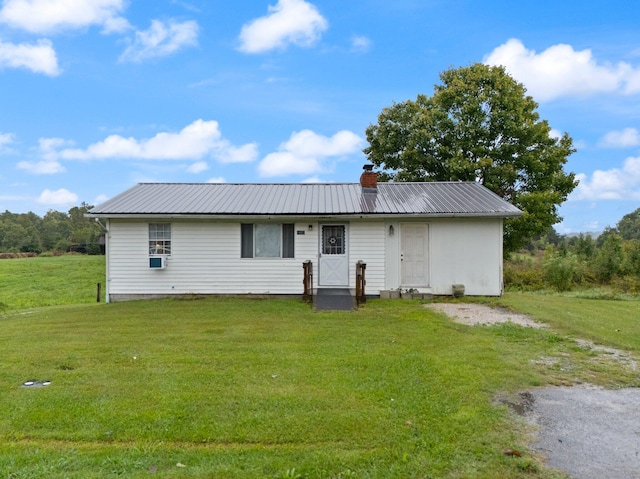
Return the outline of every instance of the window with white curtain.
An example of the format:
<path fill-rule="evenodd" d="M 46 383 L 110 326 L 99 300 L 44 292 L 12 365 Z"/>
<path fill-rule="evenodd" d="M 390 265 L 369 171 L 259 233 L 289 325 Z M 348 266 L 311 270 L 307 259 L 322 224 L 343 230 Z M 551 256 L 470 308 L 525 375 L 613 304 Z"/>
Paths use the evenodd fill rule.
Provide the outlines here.
<path fill-rule="evenodd" d="M 254 224 L 241 224 L 241 258 L 293 258 L 295 254 L 294 247 L 294 224 L 262 223 Z"/>

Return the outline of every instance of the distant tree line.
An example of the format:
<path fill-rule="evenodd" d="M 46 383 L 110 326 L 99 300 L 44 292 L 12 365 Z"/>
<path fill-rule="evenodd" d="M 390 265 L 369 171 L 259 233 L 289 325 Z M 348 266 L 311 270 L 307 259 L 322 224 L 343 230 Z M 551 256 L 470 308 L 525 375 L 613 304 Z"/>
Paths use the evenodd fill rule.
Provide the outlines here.
<path fill-rule="evenodd" d="M 621 218 L 616 227 L 607 227 L 597 238 L 587 234 L 572 236 L 558 235 L 552 227 L 547 234 L 537 237 L 519 254 L 514 254 L 505 266 L 505 285 L 521 289 L 538 289 L 550 286 L 559 291 L 566 291 L 578 286 L 590 286 L 607 285 L 624 292 L 640 293 L 640 208 Z"/>
<path fill-rule="evenodd" d="M 101 247 L 104 231 L 101 225 L 94 220 L 83 215 L 93 207 L 83 202 L 81 205 L 71 208 L 67 213 L 51 210 L 41 217 L 32 212 L 18 214 L 7 211 L 0 214 L 0 253 L 19 253 L 68 252 L 72 251 L 90 254 L 101 254 Z"/>

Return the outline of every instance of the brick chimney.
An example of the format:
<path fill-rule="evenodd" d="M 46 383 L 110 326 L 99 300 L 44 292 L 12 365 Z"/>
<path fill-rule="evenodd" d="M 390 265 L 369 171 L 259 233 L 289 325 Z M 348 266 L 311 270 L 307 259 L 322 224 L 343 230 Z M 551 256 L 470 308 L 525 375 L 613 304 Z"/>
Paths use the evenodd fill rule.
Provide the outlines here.
<path fill-rule="evenodd" d="M 360 184 L 363 189 L 372 189 L 377 190 L 377 179 L 378 177 L 377 172 L 372 171 L 374 165 L 370 164 L 365 164 L 363 167 L 363 171 L 360 178 Z"/>

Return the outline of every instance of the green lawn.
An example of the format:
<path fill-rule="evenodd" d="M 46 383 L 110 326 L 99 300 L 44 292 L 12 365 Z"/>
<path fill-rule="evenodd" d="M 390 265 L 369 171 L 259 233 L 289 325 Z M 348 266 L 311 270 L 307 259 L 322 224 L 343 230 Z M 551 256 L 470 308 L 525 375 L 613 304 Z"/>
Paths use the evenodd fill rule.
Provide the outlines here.
<path fill-rule="evenodd" d="M 544 468 L 528 449 L 529 431 L 525 422 L 494 402 L 496 395 L 547 384 L 569 384 L 578 380 L 616 387 L 638 384 L 638 374 L 610 361 L 593 361 L 593 354 L 565 337 L 574 330 L 534 330 L 515 326 L 467 327 L 424 308 L 419 301 L 371 301 L 356 312 L 317 312 L 299 300 L 212 298 L 64 306 L 4 313 L 0 320 L 0 478 L 296 478 L 548 478 L 563 477 Z M 636 327 L 636 310 L 617 309 L 615 302 L 595 301 L 591 303 L 612 312 L 625 327 Z M 532 295 L 507 295 L 501 302 L 519 304 L 536 315 L 535 301 L 550 302 Z M 20 387 L 28 379 L 52 381 L 47 387 Z M 505 447 L 522 451 L 522 457 L 505 456 Z M 584 309 L 566 299 L 562 310 Z M 638 351 L 638 341 L 629 335 L 630 350 Z M 561 358 L 560 362 L 538 361 L 542 358 Z"/>
<path fill-rule="evenodd" d="M 535 330 L 509 325 L 467 328 L 423 307 L 419 301 L 370 301 L 357 312 L 316 312 L 299 300 L 221 298 L 148 301 L 112 304 L 96 303 L 96 284 L 104 281 L 104 256 L 72 256 L 0 260 L 0 478 L 305 478 L 553 478 L 562 476 L 546 469 L 528 447 L 531 432 L 526 423 L 495 402 L 496 396 L 548 384 L 572 384 L 580 380 L 609 387 L 640 386 L 640 376 L 605 355 L 579 346 L 570 337 L 584 338 L 639 354 L 640 348 L 640 301 L 606 301 L 527 293 L 509 293 L 501 298 L 473 299 L 525 312 L 550 325 L 550 330 Z M 52 381 L 47 387 L 21 387 L 30 379 Z M 504 456 L 504 448 L 521 450 L 522 457 Z"/>
<path fill-rule="evenodd" d="M 101 300 L 104 301 L 105 261 L 105 256 L 69 255 L 53 257 L 41 257 L 6 259 L 0 259 L 0 312 L 46 306 L 97 302 L 97 283 L 102 283 L 102 291 Z"/>
<path fill-rule="evenodd" d="M 494 302 L 531 315 L 551 326 L 554 330 L 569 336 L 590 340 L 600 344 L 640 353 L 640 300 L 629 301 L 615 300 L 599 300 L 579 298 L 553 294 L 517 293 L 509 293 Z"/>

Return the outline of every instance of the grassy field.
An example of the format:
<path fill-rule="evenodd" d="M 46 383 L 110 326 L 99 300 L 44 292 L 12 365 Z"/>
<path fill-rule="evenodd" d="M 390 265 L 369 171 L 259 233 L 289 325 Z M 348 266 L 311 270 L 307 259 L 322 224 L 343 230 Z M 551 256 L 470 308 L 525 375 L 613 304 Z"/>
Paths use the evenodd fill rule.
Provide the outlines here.
<path fill-rule="evenodd" d="M 299 300 L 258 300 L 231 298 L 150 301 L 95 305 L 95 296 L 86 303 L 24 310 L 12 304 L 0 319 L 0 477 L 15 478 L 333 478 L 558 478 L 564 476 L 544 468 L 528 447 L 532 432 L 524 421 L 495 401 L 496 396 L 548 384 L 570 384 L 581 380 L 610 387 L 639 386 L 639 374 L 576 344 L 568 336 L 585 337 L 638 352 L 638 302 L 578 301 L 574 298 L 511 294 L 492 302 L 524 310 L 552 325 L 551 330 L 535 330 L 507 324 L 488 327 L 465 327 L 423 307 L 419 301 L 371 301 L 356 312 L 316 312 Z M 48 387 L 21 387 L 28 380 L 52 381 Z M 505 448 L 520 450 L 522 457 L 504 455 Z M 615 322 L 602 329 L 598 325 L 603 317 Z M 625 335 L 612 334 L 611 328 L 624 327 Z"/>
<path fill-rule="evenodd" d="M 0 312 L 44 306 L 78 304 L 96 302 L 97 296 L 97 283 L 102 283 L 103 289 L 100 301 L 104 301 L 105 261 L 105 256 L 69 255 L 53 257 L 41 257 L 6 259 L 0 259 Z"/>
<path fill-rule="evenodd" d="M 556 294 L 510 293 L 494 302 L 531 315 L 551 326 L 554 330 L 565 335 L 590 340 L 600 344 L 640 353 L 640 300 L 629 301 L 615 300 L 598 300 L 564 296 Z"/>

